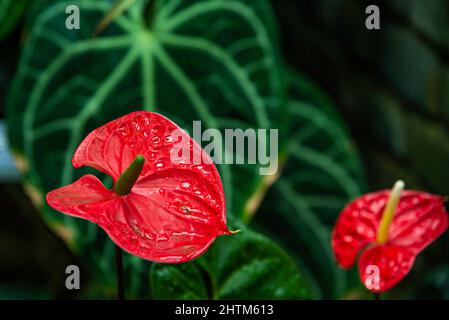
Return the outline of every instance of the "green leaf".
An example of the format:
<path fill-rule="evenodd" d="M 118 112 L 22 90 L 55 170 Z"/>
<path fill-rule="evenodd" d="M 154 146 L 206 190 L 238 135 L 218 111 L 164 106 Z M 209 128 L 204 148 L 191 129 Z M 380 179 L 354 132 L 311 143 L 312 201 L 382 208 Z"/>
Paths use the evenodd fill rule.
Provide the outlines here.
<path fill-rule="evenodd" d="M 390 2 L 387 5 L 397 14 L 403 17 L 410 22 L 411 26 L 422 32 L 427 37 L 446 50 L 449 50 L 449 24 L 447 23 L 449 19 L 449 3 L 445 0 L 434 0 L 430 2 L 426 2 L 418 0 L 401 0 Z"/>
<path fill-rule="evenodd" d="M 19 288 L 2 286 L 0 289 L 0 299 L 5 300 L 48 300 L 52 298 L 51 295 L 41 288 L 30 288 L 27 285 L 26 288 L 21 287 Z"/>
<path fill-rule="evenodd" d="M 94 33 L 95 35 L 99 35 L 113 20 L 127 10 L 135 1 L 136 0 L 116 0 L 113 6 L 106 14 L 97 26 Z"/>
<path fill-rule="evenodd" d="M 6 37 L 13 29 L 21 17 L 24 11 L 27 4 L 27 0 L 0 0 L 0 39 Z"/>
<path fill-rule="evenodd" d="M 389 86 L 406 98 L 423 111 L 431 113 L 433 111 L 425 109 L 428 92 L 436 90 L 433 86 L 438 85 L 441 66 L 438 56 L 421 39 L 405 28 L 393 26 L 385 29 L 385 45 L 382 50 L 381 59 L 378 60 L 378 67 L 382 72 Z M 421 61 L 417 65 L 416 61 Z"/>
<path fill-rule="evenodd" d="M 204 299 L 208 299 L 207 287 L 197 263 L 193 262 L 176 265 L 160 264 L 153 264 L 150 276 L 153 293 L 153 297 L 157 299 L 170 299 L 183 300 Z"/>
<path fill-rule="evenodd" d="M 267 238 L 245 228 L 241 233 L 227 237 L 220 237 L 206 254 L 198 260 L 181 265 L 155 264 L 151 272 L 151 277 L 154 297 L 160 299 L 203 299 L 207 297 L 217 299 L 306 299 L 311 298 L 310 289 L 294 262 L 282 248 Z"/>
<path fill-rule="evenodd" d="M 42 208 L 44 220 L 78 252 L 86 252 L 110 286 L 116 281 L 112 275 L 113 251 L 110 243 L 96 225 L 55 212 L 45 205 L 44 196 L 49 190 L 71 183 L 91 169 L 83 168 L 75 171 L 71 163 L 73 152 L 89 131 L 109 121 L 137 109 L 161 112 L 189 131 L 193 120 L 201 120 L 203 129 L 244 127 L 263 128 L 279 127 L 277 117 L 282 114 L 283 84 L 277 53 L 273 46 L 277 41 L 269 4 L 263 0 L 136 1 L 126 11 L 115 17 L 99 37 L 93 38 L 94 30 L 103 17 L 111 10 L 113 3 L 107 0 L 77 1 L 81 13 L 80 30 L 67 30 L 63 19 L 66 6 L 73 2 L 52 0 L 35 6 L 29 16 L 29 36 L 25 42 L 19 65 L 8 99 L 7 113 L 10 142 L 18 164 L 24 174 L 26 188 L 38 207 Z M 261 183 L 257 165 L 233 166 L 219 165 L 226 195 L 228 216 L 231 224 L 238 221 L 246 202 Z M 140 261 L 130 262 L 128 255 L 125 262 L 131 270 L 142 270 L 148 266 Z M 133 280 L 136 292 L 141 292 L 141 281 Z M 148 5 L 152 5 L 151 20 L 148 16 Z"/>
<path fill-rule="evenodd" d="M 430 192 L 445 194 L 448 187 L 447 182 L 449 178 L 449 173 L 446 169 L 449 158 L 449 135 L 443 118 L 429 119 L 415 113 L 386 91 L 378 90 L 372 99 L 366 104 L 367 110 L 376 124 L 367 125 L 372 143 L 365 145 L 367 156 L 367 165 L 371 166 L 371 171 L 376 173 L 372 180 L 375 184 L 380 186 L 390 184 L 393 179 L 400 177 L 406 181 L 409 189 L 424 189 Z M 382 145 L 384 152 L 379 152 L 375 146 Z"/>
<path fill-rule="evenodd" d="M 346 288 L 346 273 L 336 266 L 330 244 L 331 229 L 337 216 L 346 203 L 361 194 L 364 189 L 364 176 L 356 149 L 344 124 L 337 111 L 330 101 L 317 87 L 301 76 L 290 74 L 290 87 L 291 99 L 289 105 L 290 116 L 292 119 L 291 140 L 282 176 L 269 192 L 261 207 L 261 212 L 256 215 L 256 223 L 273 236 L 287 245 L 296 255 L 297 260 L 302 269 L 314 280 L 314 294 L 319 297 L 330 298 L 339 297 Z"/>

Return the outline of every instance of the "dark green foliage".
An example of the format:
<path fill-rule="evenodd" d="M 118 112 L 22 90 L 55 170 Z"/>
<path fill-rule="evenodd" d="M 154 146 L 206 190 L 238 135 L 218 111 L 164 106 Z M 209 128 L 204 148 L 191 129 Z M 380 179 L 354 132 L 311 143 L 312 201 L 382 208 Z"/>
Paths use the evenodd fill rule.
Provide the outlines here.
<path fill-rule="evenodd" d="M 7 110 L 10 143 L 24 176 L 24 184 L 46 222 L 90 268 L 92 274 L 84 296 L 114 297 L 114 246 L 96 225 L 55 212 L 45 204 L 44 196 L 49 190 L 72 182 L 91 169 L 74 170 L 70 160 L 77 145 L 90 130 L 131 111 L 144 109 L 162 113 L 188 130 L 193 120 L 201 120 L 204 128 L 276 128 L 280 130 L 279 156 L 282 167 L 281 176 L 259 176 L 259 165 L 218 165 L 226 194 L 229 225 L 243 228 L 241 234 L 219 238 L 203 257 L 183 265 L 155 265 L 125 254 L 126 294 L 131 298 L 145 297 L 190 299 L 205 298 L 297 299 L 326 297 L 339 298 L 355 285 L 334 263 L 329 241 L 331 226 L 344 204 L 366 190 L 363 173 L 351 135 L 331 100 L 306 78 L 286 71 L 278 54 L 276 23 L 271 6 L 264 0 L 135 1 L 95 38 L 91 36 L 100 21 L 112 7 L 112 0 L 80 0 L 81 30 L 67 30 L 61 15 L 70 1 L 34 2 L 28 13 L 25 28 L 27 36 L 23 44 L 20 62 L 8 97 Z M 257 228 L 264 236 L 250 229 Z M 103 177 L 105 185 L 111 182 Z"/>
<path fill-rule="evenodd" d="M 0 40 L 5 37 L 13 30 L 15 26 L 18 22 L 22 15 L 27 5 L 27 0 L 0 0 Z"/>
<path fill-rule="evenodd" d="M 312 298 L 305 279 L 300 275 L 294 262 L 282 249 L 267 238 L 248 230 L 244 230 L 233 238 L 227 237 L 218 238 L 210 251 L 196 261 L 180 265 L 174 265 L 154 264 L 151 273 L 151 281 L 154 297 L 161 299 L 204 299 L 208 298 L 219 299 L 303 299 Z"/>
<path fill-rule="evenodd" d="M 449 118 L 449 36 L 449 2 L 444 0 L 427 1 L 413 0 L 380 1 L 381 30 L 367 31 L 364 24 L 366 19 L 365 8 L 372 2 L 355 0 L 338 0 L 334 1 L 320 0 L 314 2 L 282 0 L 274 2 L 278 14 L 284 22 L 282 31 L 285 39 L 287 60 L 297 68 L 320 82 L 340 106 L 361 149 L 363 162 L 367 170 L 371 190 L 389 187 L 398 178 L 405 179 L 407 187 L 445 195 L 449 194 L 449 134 L 448 130 Z M 408 298 L 446 297 L 449 289 L 445 280 L 448 263 L 448 240 L 446 235 L 434 243 L 419 256 L 410 276 L 392 291 L 392 295 Z M 427 279 L 422 283 L 423 273 Z"/>

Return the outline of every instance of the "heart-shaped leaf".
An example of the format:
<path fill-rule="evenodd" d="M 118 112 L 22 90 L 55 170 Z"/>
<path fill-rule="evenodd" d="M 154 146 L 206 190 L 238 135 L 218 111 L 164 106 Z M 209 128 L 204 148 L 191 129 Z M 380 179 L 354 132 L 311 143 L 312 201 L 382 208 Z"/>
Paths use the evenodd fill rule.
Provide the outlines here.
<path fill-rule="evenodd" d="M 136 1 L 126 11 L 115 17 L 96 38 L 92 37 L 97 26 L 112 8 L 112 1 L 102 0 L 94 1 L 82 0 L 77 2 L 81 13 L 80 29 L 67 30 L 64 23 L 65 9 L 72 1 L 54 0 L 35 5 L 28 22 L 29 35 L 25 42 L 18 70 L 8 100 L 7 111 L 10 142 L 18 164 L 25 176 L 26 188 L 38 207 L 43 208 L 44 220 L 74 248 L 82 253 L 88 247 L 92 262 L 96 261 L 103 273 L 111 268 L 113 251 L 96 226 L 61 215 L 44 206 L 43 195 L 53 188 L 68 184 L 89 171 L 85 169 L 74 170 L 71 164 L 72 154 L 87 132 L 113 119 L 137 109 L 158 111 L 190 131 L 193 120 L 202 120 L 202 128 L 264 128 L 277 127 L 276 120 L 281 105 L 283 89 L 277 54 L 272 45 L 277 42 L 269 4 L 263 0 Z M 227 209 L 231 222 L 239 218 L 247 201 L 261 182 L 257 165 L 218 165 L 226 195 Z M 128 266 L 138 266 L 138 262 L 128 262 Z M 104 177 L 103 182 L 110 186 L 111 181 Z"/>

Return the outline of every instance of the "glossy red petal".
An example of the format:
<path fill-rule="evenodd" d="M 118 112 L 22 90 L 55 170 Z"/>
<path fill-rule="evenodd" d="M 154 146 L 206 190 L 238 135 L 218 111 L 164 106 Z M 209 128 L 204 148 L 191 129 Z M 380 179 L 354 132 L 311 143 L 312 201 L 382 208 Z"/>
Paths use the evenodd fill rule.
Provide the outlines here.
<path fill-rule="evenodd" d="M 115 207 L 115 214 L 106 216 L 100 220 L 99 225 L 106 231 L 113 241 L 126 251 L 132 254 L 148 260 L 167 263 L 180 263 L 196 258 L 204 252 L 218 235 L 229 234 L 225 224 L 213 210 L 203 203 L 196 203 L 191 199 L 186 199 L 186 205 L 193 209 L 188 213 L 182 207 L 181 200 L 164 196 L 157 196 L 151 192 L 146 195 L 131 193 L 120 198 L 120 206 Z M 177 193 L 166 190 L 168 195 Z"/>
<path fill-rule="evenodd" d="M 120 206 L 114 209 L 115 214 L 106 216 L 98 223 L 118 245 L 126 251 L 145 259 L 158 262 L 177 263 L 188 261 L 203 253 L 218 235 L 230 234 L 226 226 L 226 221 L 221 190 L 219 185 L 214 185 L 214 180 L 205 180 L 200 172 L 184 169 L 169 169 L 154 173 L 139 181 L 133 188 L 130 194 L 120 198 Z"/>
<path fill-rule="evenodd" d="M 416 255 L 446 230 L 448 226 L 448 216 L 445 210 L 443 197 L 411 190 L 402 191 L 401 197 L 392 222 L 389 228 L 389 239 L 387 243 L 398 246 L 404 246 Z M 375 244 L 379 224 L 390 192 L 388 189 L 362 196 L 351 203 L 343 210 L 337 221 L 332 234 L 332 246 L 338 264 L 345 268 L 349 268 L 354 264 L 361 249 L 369 244 Z"/>
<path fill-rule="evenodd" d="M 171 163 L 170 153 L 174 144 L 190 145 L 191 152 L 202 156 L 210 160 L 198 144 L 185 133 L 178 139 L 181 141 L 174 141 L 172 133 L 181 130 L 178 126 L 164 116 L 152 112 L 136 111 L 110 122 L 92 131 L 81 143 L 75 152 L 72 162 L 75 167 L 90 166 L 111 176 L 115 182 L 136 156 L 140 154 L 145 158 L 146 162 L 142 173 L 142 177 L 161 169 L 182 167 L 182 165 Z M 208 172 L 216 168 L 211 160 L 207 165 L 199 162 Z"/>
<path fill-rule="evenodd" d="M 356 199 L 344 208 L 336 222 L 332 235 L 332 248 L 338 264 L 344 268 L 349 268 L 353 266 L 361 249 L 367 245 L 374 242 L 376 238 L 379 223 L 382 212 L 387 200 L 389 191 L 385 190 L 368 194 Z"/>
<path fill-rule="evenodd" d="M 415 259 L 415 254 L 405 247 L 397 246 L 388 244 L 384 245 L 377 245 L 366 250 L 360 255 L 359 264 L 359 274 L 362 282 L 368 290 L 377 293 L 383 292 L 388 290 L 399 282 L 408 274 L 412 267 Z"/>
<path fill-rule="evenodd" d="M 392 223 L 389 230 L 389 243 L 393 245 L 405 247 L 416 255 L 426 247 L 445 231 L 448 227 L 448 215 L 444 207 L 444 197 L 437 196 L 422 192 L 412 191 L 404 191 L 402 196 Z"/>
<path fill-rule="evenodd" d="M 230 233 L 226 226 L 226 216 L 224 192 L 218 171 L 210 158 L 195 141 L 172 122 L 161 115 L 149 112 L 135 112 L 110 122 L 90 133 L 77 149 L 73 158 L 73 164 L 77 167 L 84 165 L 93 167 L 112 176 L 115 182 L 138 154 L 146 158 L 143 170 L 129 194 L 122 196 L 113 195 L 113 201 L 109 201 L 107 211 L 102 206 L 97 216 L 77 215 L 98 223 L 119 246 L 130 253 L 146 259 L 159 262 L 178 263 L 190 260 L 202 254 L 217 236 Z M 173 154 L 177 155 L 182 148 L 191 159 L 179 158 L 173 160 Z M 69 213 L 66 207 L 54 206 L 58 210 Z M 70 192 L 66 192 L 64 197 L 71 198 Z"/>
<path fill-rule="evenodd" d="M 96 223 L 99 217 L 106 214 L 110 211 L 111 203 L 117 201 L 118 197 L 115 193 L 105 188 L 99 179 L 92 175 L 85 175 L 72 184 L 59 188 L 48 193 L 46 197 L 47 203 L 53 208 L 66 214 L 86 219 Z"/>

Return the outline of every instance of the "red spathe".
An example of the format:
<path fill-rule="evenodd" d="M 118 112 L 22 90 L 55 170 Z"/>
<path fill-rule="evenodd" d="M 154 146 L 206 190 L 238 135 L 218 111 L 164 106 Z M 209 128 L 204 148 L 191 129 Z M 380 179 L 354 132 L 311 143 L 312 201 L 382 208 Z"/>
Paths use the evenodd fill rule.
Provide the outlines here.
<path fill-rule="evenodd" d="M 145 159 L 145 164 L 139 177 L 129 194 L 121 196 L 108 189 L 93 175 L 85 175 L 75 182 L 47 193 L 47 202 L 53 208 L 66 214 L 88 220 L 99 225 L 119 247 L 132 254 L 151 261 L 170 263 L 180 263 L 196 258 L 204 252 L 218 235 L 231 234 L 226 225 L 226 216 L 224 192 L 218 171 L 210 158 L 193 139 L 185 133 L 177 141 L 173 141 L 172 132 L 181 128 L 165 117 L 156 113 L 140 111 L 131 113 L 108 123 L 94 130 L 83 140 L 73 156 L 72 162 L 75 167 L 89 166 L 111 176 L 115 183 L 137 155 L 142 155 Z M 170 154 L 174 144 L 199 156 L 201 163 L 178 163 L 171 161 Z"/>
<path fill-rule="evenodd" d="M 349 268 L 353 266 L 359 254 L 359 273 L 362 281 L 369 290 L 377 293 L 386 291 L 395 285 L 406 276 L 412 267 L 416 256 L 448 228 L 448 216 L 445 210 L 443 197 L 417 191 L 407 190 L 402 192 L 396 211 L 388 231 L 388 242 L 379 245 L 376 240 L 379 226 L 390 193 L 388 189 L 364 195 L 347 205 L 341 213 L 335 225 L 332 236 L 332 245 L 335 257 L 339 265 L 344 268 Z M 378 270 L 379 280 L 377 286 L 368 285 L 371 281 L 373 266 Z"/>

